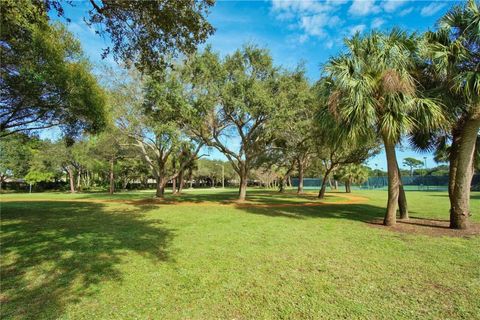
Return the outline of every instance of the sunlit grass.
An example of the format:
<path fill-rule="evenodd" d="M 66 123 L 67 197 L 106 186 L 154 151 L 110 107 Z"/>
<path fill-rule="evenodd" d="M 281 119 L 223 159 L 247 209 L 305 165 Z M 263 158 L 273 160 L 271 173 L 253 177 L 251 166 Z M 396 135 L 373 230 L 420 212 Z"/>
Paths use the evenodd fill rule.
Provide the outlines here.
<path fill-rule="evenodd" d="M 249 206 L 222 205 L 226 201 L 235 200 L 236 190 L 190 190 L 174 201 L 186 201 L 181 205 L 94 200 L 140 200 L 153 197 L 153 192 L 122 193 L 112 196 L 105 194 L 68 194 L 54 193 L 2 195 L 1 214 L 1 286 L 2 318 L 9 319 L 149 319 L 302 319 L 363 318 L 367 319 L 458 318 L 473 319 L 478 317 L 480 308 L 480 237 L 460 238 L 436 237 L 396 233 L 370 226 L 364 222 L 383 216 L 386 199 L 385 191 L 356 191 L 352 195 L 368 198 L 365 203 L 341 205 L 343 193 L 331 195 L 325 200 L 335 202 L 330 205 L 302 207 L 297 204 L 317 201 L 313 193 L 299 197 L 293 194 L 282 195 L 264 190 L 250 190 L 250 202 L 261 204 L 295 204 L 291 206 Z M 442 192 L 412 192 L 407 193 L 412 216 L 448 219 L 448 197 Z M 480 193 L 473 193 L 472 198 L 473 220 L 480 221 Z M 85 199 L 81 202 L 60 202 L 55 200 L 70 200 Z"/>

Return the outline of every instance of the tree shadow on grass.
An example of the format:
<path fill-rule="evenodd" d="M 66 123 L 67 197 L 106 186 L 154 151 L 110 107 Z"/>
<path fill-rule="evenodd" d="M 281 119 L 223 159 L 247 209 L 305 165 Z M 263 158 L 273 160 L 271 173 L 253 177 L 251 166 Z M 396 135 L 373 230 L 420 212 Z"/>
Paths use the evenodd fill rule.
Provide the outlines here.
<path fill-rule="evenodd" d="M 161 262 L 170 260 L 168 247 L 173 231 L 165 228 L 160 220 L 146 219 L 139 209 L 128 210 L 128 207 L 110 208 L 98 203 L 43 202 L 11 202 L 2 204 L 1 246 L 1 276 L 2 292 L 0 296 L 2 305 L 2 317 L 7 318 L 38 319 L 58 318 L 68 305 L 76 302 L 83 297 L 95 293 L 96 284 L 106 281 L 122 281 L 122 274 L 117 268 L 126 252 L 134 252 L 154 261 Z"/>
<path fill-rule="evenodd" d="M 234 190 L 223 191 L 208 193 L 185 192 L 179 195 L 166 194 L 164 199 L 148 198 L 143 198 L 137 201 L 131 201 L 130 204 L 151 204 L 155 203 L 160 204 L 166 204 L 189 203 L 211 203 L 224 204 L 233 203 L 238 200 L 238 191 Z M 252 203 L 269 205 L 282 204 L 298 204 L 308 202 L 318 202 L 336 200 L 341 198 L 330 195 L 326 195 L 325 199 L 319 200 L 316 194 L 310 193 L 299 194 L 292 192 L 287 192 L 279 193 L 278 191 L 268 190 L 248 190 L 246 199 L 247 203 Z"/>
<path fill-rule="evenodd" d="M 310 206 L 297 206 L 271 207 L 239 206 L 239 209 L 244 210 L 245 212 L 273 217 L 282 217 L 296 219 L 318 218 L 335 219 L 342 219 L 366 222 L 369 222 L 378 219 L 383 218 L 385 212 L 385 208 L 364 204 L 324 204 L 326 205 Z"/>
<path fill-rule="evenodd" d="M 472 191 L 470 194 L 470 200 L 480 200 L 480 192 L 476 191 Z M 433 194 L 428 196 L 436 197 L 440 197 L 447 198 L 449 197 L 448 193 L 444 193 L 446 194 Z"/>
<path fill-rule="evenodd" d="M 408 220 L 397 220 L 397 224 L 393 226 L 387 227 L 383 225 L 383 219 L 386 208 L 374 206 L 367 204 L 340 204 L 336 205 L 330 204 L 330 205 L 295 207 L 294 206 L 280 207 L 257 207 L 253 206 L 247 207 L 239 207 L 239 209 L 252 214 L 293 219 L 308 219 L 313 218 L 346 220 L 364 222 L 366 226 L 378 228 L 384 230 L 400 233 L 433 236 L 467 237 L 480 235 L 480 224 L 472 222 L 470 228 L 466 230 L 457 230 L 449 228 L 449 220 L 413 216 Z"/>

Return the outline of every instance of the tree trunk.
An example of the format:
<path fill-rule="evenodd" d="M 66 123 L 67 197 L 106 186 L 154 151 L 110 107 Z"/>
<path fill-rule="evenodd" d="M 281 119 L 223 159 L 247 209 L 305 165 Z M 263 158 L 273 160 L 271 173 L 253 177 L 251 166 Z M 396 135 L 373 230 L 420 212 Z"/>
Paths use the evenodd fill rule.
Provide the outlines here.
<path fill-rule="evenodd" d="M 388 141 L 388 138 L 384 138 L 384 143 L 387 161 L 388 179 L 388 195 L 387 208 L 384 220 L 384 225 L 391 226 L 396 224 L 396 213 L 398 204 L 399 192 L 400 181 L 399 176 L 398 166 L 396 157 L 395 144 Z"/>
<path fill-rule="evenodd" d="M 330 190 L 333 190 L 334 189 L 331 178 L 332 177 L 328 176 L 328 182 Z"/>
<path fill-rule="evenodd" d="M 114 182 L 114 161 L 113 157 L 110 161 L 110 170 L 109 179 L 110 183 L 109 190 L 109 194 L 113 194 L 114 192 L 115 187 Z"/>
<path fill-rule="evenodd" d="M 246 198 L 246 194 L 248 181 L 247 176 L 247 172 L 244 168 L 243 170 L 242 168 L 240 176 L 239 196 L 238 200 L 240 201 L 244 201 Z"/>
<path fill-rule="evenodd" d="M 172 181 L 172 194 L 176 194 L 177 193 L 177 189 L 176 178 L 173 178 Z"/>
<path fill-rule="evenodd" d="M 326 188 L 327 178 L 329 181 L 329 175 L 331 171 L 331 169 L 330 169 L 326 171 L 324 177 L 323 175 L 322 183 L 318 196 L 319 199 L 323 199 L 325 196 Z"/>
<path fill-rule="evenodd" d="M 122 189 L 125 190 L 126 190 L 128 186 L 129 180 L 126 176 L 123 180 Z"/>
<path fill-rule="evenodd" d="M 302 162 L 300 161 L 299 160 L 299 165 L 298 169 L 299 173 L 299 179 L 298 184 L 297 193 L 303 193 L 304 187 L 304 167 Z"/>
<path fill-rule="evenodd" d="M 156 180 L 156 197 L 159 198 L 164 198 L 165 186 L 165 184 L 163 180 L 164 179 L 158 178 Z"/>
<path fill-rule="evenodd" d="M 455 180 L 458 163 L 458 156 L 460 140 L 459 134 L 455 129 L 452 133 L 452 144 L 450 148 L 449 161 L 450 159 L 449 168 L 449 181 L 448 190 L 450 203 L 452 204 L 454 200 L 454 195 L 453 197 L 455 186 Z"/>
<path fill-rule="evenodd" d="M 67 169 L 68 177 L 69 177 L 70 191 L 71 193 L 75 193 L 75 187 L 74 174 L 72 169 L 70 168 L 71 169 Z"/>
<path fill-rule="evenodd" d="M 281 177 L 279 180 L 279 192 L 282 193 L 285 191 L 286 177 Z"/>
<path fill-rule="evenodd" d="M 397 167 L 399 178 L 399 192 L 398 203 L 400 214 L 400 219 L 404 220 L 408 220 L 409 218 L 408 208 L 407 203 L 406 195 L 404 189 L 403 184 L 401 180 L 401 173 L 397 162 Z"/>
<path fill-rule="evenodd" d="M 400 184 L 399 187 L 399 192 L 398 203 L 400 215 L 400 219 L 404 220 L 408 220 L 409 218 L 408 208 L 406 196 L 404 189 L 403 184 Z"/>
<path fill-rule="evenodd" d="M 457 140 L 458 143 L 456 157 L 456 171 L 454 176 L 449 178 L 454 180 L 453 182 L 451 195 L 450 222 L 450 228 L 457 229 L 468 229 L 469 225 L 470 208 L 469 207 L 471 183 L 474 171 L 473 166 L 473 161 L 476 141 L 480 125 L 480 115 L 477 115 L 477 118 L 471 118 L 467 120 L 463 126 L 462 131 Z"/>
<path fill-rule="evenodd" d="M 177 194 L 181 194 L 184 186 L 184 171 L 182 171 L 184 170 L 180 171 L 178 178 L 179 181 L 178 185 L 178 189 Z"/>
<path fill-rule="evenodd" d="M 351 182 L 348 178 L 346 181 L 345 179 L 345 187 L 346 193 L 351 193 Z"/>
<path fill-rule="evenodd" d="M 77 190 L 80 190 L 81 192 L 81 170 L 78 170 L 77 177 Z"/>

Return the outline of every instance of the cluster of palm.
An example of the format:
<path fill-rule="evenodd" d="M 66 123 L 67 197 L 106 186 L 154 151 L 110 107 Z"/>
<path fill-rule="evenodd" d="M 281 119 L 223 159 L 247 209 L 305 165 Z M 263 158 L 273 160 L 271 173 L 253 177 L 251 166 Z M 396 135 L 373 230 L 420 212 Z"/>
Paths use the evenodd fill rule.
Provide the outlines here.
<path fill-rule="evenodd" d="M 382 140 L 386 152 L 389 184 L 387 209 L 384 221 L 385 226 L 396 223 L 396 212 L 399 204 L 402 218 L 409 218 L 394 147 L 405 137 L 409 137 L 412 144 L 420 148 L 444 148 L 451 141 L 448 151 L 450 162 L 450 182 L 449 191 L 451 206 L 451 228 L 468 228 L 470 185 L 473 173 L 473 162 L 480 121 L 480 18 L 479 7 L 474 0 L 470 0 L 465 5 L 454 7 L 440 20 L 438 30 L 419 36 L 396 29 L 387 34 L 375 32 L 362 36 L 358 34 L 345 41 L 347 52 L 331 59 L 325 67 L 326 74 L 333 87 L 328 103 L 329 109 L 337 121 L 343 124 L 349 137 L 354 138 L 373 132 Z"/>

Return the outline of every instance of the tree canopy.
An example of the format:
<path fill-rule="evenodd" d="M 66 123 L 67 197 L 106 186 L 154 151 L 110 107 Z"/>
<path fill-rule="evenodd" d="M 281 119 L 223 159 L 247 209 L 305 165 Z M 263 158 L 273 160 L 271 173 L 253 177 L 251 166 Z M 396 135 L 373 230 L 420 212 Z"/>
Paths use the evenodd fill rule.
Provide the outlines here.
<path fill-rule="evenodd" d="M 104 126 L 104 116 L 105 96 L 104 92 L 93 75 L 89 63 L 83 55 L 79 42 L 60 24 L 50 24 L 43 16 L 37 17 L 38 12 L 29 6 L 24 10 L 19 9 L 20 4 L 12 4 L 8 0 L 2 8 L 1 29 L 0 33 L 1 43 L 0 48 L 1 62 L 0 88 L 1 92 L 0 113 L 0 137 L 16 132 L 47 128 L 60 125 L 66 133 L 73 135 L 82 131 L 98 131 Z M 39 21 L 33 23 L 35 16 Z"/>

